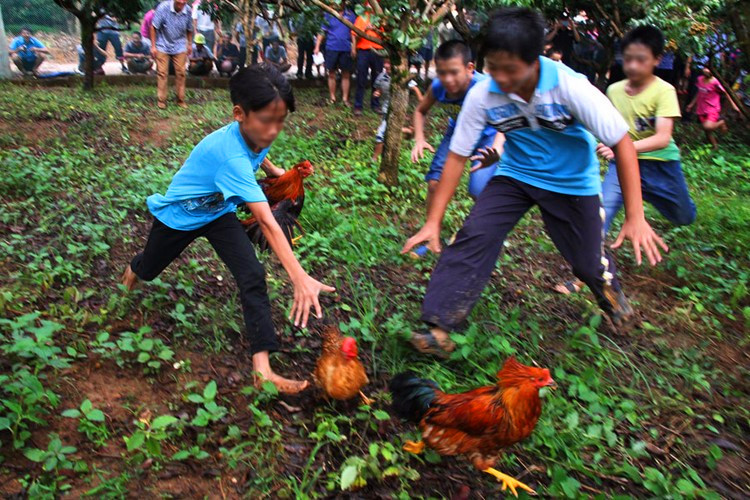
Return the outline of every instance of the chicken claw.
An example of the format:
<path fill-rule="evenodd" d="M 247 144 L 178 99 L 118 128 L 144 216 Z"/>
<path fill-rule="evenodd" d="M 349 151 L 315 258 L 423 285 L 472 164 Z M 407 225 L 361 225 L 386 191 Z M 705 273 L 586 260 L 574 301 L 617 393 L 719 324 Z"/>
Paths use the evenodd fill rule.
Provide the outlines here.
<path fill-rule="evenodd" d="M 491 467 L 490 467 L 482 471 L 492 475 L 502 482 L 502 490 L 504 491 L 509 488 L 512 494 L 518 498 L 518 494 L 515 488 L 520 488 L 535 496 L 537 494 L 532 488 L 510 476 L 507 475 Z"/>
<path fill-rule="evenodd" d="M 375 401 L 369 398 L 361 391 L 359 391 L 359 393 L 361 397 L 362 402 L 364 405 L 371 406 L 374 402 Z"/>
<path fill-rule="evenodd" d="M 423 441 L 416 442 L 407 440 L 403 446 L 403 450 L 415 454 L 419 454 L 423 452 L 425 445 Z"/>

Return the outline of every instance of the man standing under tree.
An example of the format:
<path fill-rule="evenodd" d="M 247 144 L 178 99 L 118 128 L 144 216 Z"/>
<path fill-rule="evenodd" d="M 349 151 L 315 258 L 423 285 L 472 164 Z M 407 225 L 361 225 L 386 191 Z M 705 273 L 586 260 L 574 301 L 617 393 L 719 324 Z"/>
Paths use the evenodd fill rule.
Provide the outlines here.
<path fill-rule="evenodd" d="M 324 22 L 322 28 L 323 33 L 318 36 L 314 54 L 320 53 L 322 43 L 325 37 L 325 65 L 328 73 L 329 103 L 336 103 L 336 69 L 341 70 L 342 101 L 345 106 L 349 106 L 349 94 L 351 74 L 353 64 L 352 57 L 351 30 L 329 12 L 324 15 Z M 343 1 L 340 5 L 341 15 L 352 23 L 356 21 L 356 15 L 346 7 Z"/>
<path fill-rule="evenodd" d="M 186 0 L 170 0 L 162 3 L 158 6 L 154 15 L 150 32 L 152 54 L 157 64 L 158 109 L 166 109 L 168 93 L 168 74 L 170 61 L 174 64 L 175 76 L 175 83 L 178 106 L 186 108 L 185 98 L 186 61 L 192 50 L 193 27 L 190 7 L 186 5 Z"/>
<path fill-rule="evenodd" d="M 370 105 L 373 111 L 380 111 L 379 100 L 374 94 L 374 81 L 383 70 L 383 59 L 376 51 L 384 49 L 380 45 L 358 36 L 352 30 L 352 57 L 356 59 L 357 69 L 356 88 L 354 110 L 354 114 L 358 116 L 362 114 L 363 103 L 365 90 L 369 80 L 371 91 L 371 100 Z M 363 16 L 358 16 L 355 22 L 355 27 L 365 31 L 367 35 L 373 38 L 379 38 L 378 34 L 370 22 L 370 13 L 366 12 Z"/>

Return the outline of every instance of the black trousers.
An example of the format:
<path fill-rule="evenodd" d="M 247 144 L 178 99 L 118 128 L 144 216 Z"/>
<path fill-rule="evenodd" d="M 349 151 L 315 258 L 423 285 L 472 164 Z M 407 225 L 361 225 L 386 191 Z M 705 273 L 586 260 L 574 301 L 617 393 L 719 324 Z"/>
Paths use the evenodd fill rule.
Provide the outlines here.
<path fill-rule="evenodd" d="M 302 76 L 303 72 L 303 64 L 305 67 L 305 76 L 311 78 L 312 74 L 314 42 L 312 37 L 299 37 L 297 40 L 298 57 L 297 58 L 297 76 Z"/>
<path fill-rule="evenodd" d="M 265 278 L 265 270 L 257 258 L 254 249 L 241 224 L 234 213 L 229 213 L 196 230 L 184 231 L 172 229 L 155 218 L 144 251 L 135 256 L 131 262 L 131 269 L 141 280 L 150 281 L 157 277 L 191 242 L 200 237 L 206 237 L 218 255 L 230 270 L 239 288 L 247 335 L 251 345 L 251 354 L 263 351 L 277 351 L 280 345 L 274 330 Z"/>
<path fill-rule="evenodd" d="M 615 264 L 603 247 L 603 213 L 599 196 L 575 196 L 560 194 L 532 186 L 509 177 L 499 176 L 493 178 L 482 192 L 453 243 L 444 249 L 430 280 L 422 305 L 422 321 L 449 331 L 462 327 L 481 294 L 494 268 L 507 235 L 525 213 L 536 204 L 540 207 L 546 231 L 560 252 L 572 267 L 574 274 L 589 286 L 603 310 L 610 315 L 621 307 L 621 288 L 615 276 Z"/>

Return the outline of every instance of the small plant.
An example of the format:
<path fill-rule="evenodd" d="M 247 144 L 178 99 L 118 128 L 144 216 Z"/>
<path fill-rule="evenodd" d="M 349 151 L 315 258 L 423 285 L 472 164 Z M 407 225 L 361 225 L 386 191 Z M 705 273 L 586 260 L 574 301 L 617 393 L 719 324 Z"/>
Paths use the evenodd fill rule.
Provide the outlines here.
<path fill-rule="evenodd" d="M 144 372 L 149 373 L 157 373 L 165 363 L 170 365 L 175 354 L 169 347 L 165 345 L 161 339 L 148 337 L 147 334 L 152 331 L 150 327 L 145 326 L 140 328 L 137 332 L 122 332 L 119 338 L 116 342 L 116 348 L 125 353 L 129 353 L 136 363 L 144 365 Z M 124 361 L 116 357 L 117 362 L 122 366 Z"/>
<path fill-rule="evenodd" d="M 200 427 L 204 427 L 213 422 L 221 420 L 227 414 L 227 408 L 223 406 L 218 405 L 215 401 L 217 393 L 217 385 L 215 381 L 210 381 L 205 387 L 202 394 L 192 393 L 186 397 L 190 402 L 203 405 L 204 406 L 198 409 L 196 415 L 192 420 L 190 424 Z"/>
<path fill-rule="evenodd" d="M 194 445 L 189 448 L 180 450 L 173 455 L 171 459 L 181 461 L 192 457 L 197 460 L 202 460 L 211 456 L 197 445 Z"/>
<path fill-rule="evenodd" d="M 70 418 L 79 418 L 78 430 L 85 435 L 93 443 L 98 447 L 104 446 L 109 438 L 109 432 L 104 424 L 105 416 L 101 410 L 94 408 L 90 400 L 86 399 L 81 404 L 79 409 L 70 409 L 63 411 L 62 416 Z"/>
<path fill-rule="evenodd" d="M 43 464 L 43 471 L 50 472 L 62 469 L 73 469 L 74 463 L 68 459 L 68 455 L 77 452 L 76 448 L 72 446 L 64 446 L 62 442 L 57 434 L 51 434 L 49 443 L 46 450 L 32 448 L 24 450 L 24 455 L 31 461 Z"/>
<path fill-rule="evenodd" d="M 138 429 L 129 437 L 123 437 L 128 452 L 136 452 L 139 459 L 144 458 L 159 459 L 163 458 L 162 452 L 161 443 L 170 437 L 169 428 L 179 421 L 176 417 L 169 415 L 162 415 L 149 422 L 148 418 L 143 417 L 134 422 Z"/>

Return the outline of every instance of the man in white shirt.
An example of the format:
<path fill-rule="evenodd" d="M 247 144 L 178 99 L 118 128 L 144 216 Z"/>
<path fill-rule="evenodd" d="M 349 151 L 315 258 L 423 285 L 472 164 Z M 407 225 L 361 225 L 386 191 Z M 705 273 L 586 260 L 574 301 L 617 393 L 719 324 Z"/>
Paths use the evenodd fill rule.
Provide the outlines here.
<path fill-rule="evenodd" d="M 212 53 L 213 53 L 217 33 L 221 34 L 221 25 L 220 20 L 213 21 L 210 14 L 201 10 L 200 8 L 201 0 L 195 0 L 192 6 L 192 14 L 194 33 L 200 33 L 204 35 L 206 41 L 205 44 Z"/>

